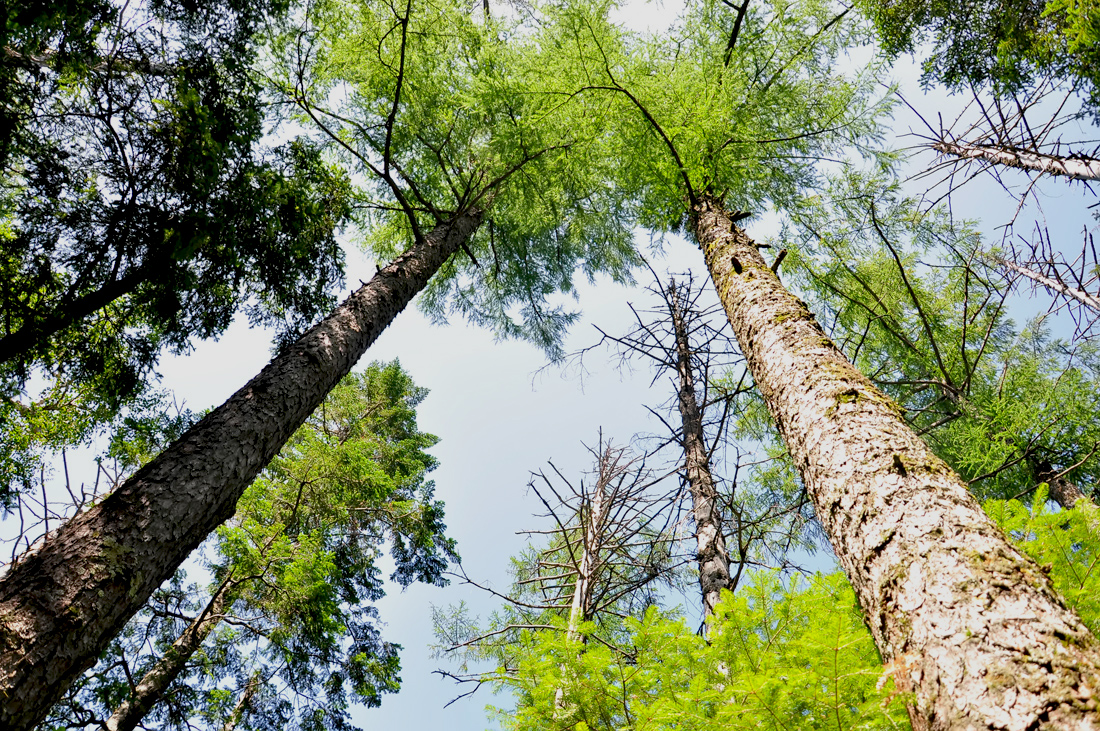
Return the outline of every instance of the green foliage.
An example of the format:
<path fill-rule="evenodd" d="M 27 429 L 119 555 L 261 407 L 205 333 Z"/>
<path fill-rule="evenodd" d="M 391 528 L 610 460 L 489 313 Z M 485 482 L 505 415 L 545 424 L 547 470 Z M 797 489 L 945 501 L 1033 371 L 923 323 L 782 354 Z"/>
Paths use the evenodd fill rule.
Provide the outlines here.
<path fill-rule="evenodd" d="M 1088 489 L 1100 475 L 1094 447 L 1100 442 L 1094 406 L 1100 394 L 1100 365 L 1093 345 L 1070 346 L 1049 336 L 1043 317 L 1019 329 L 1008 316 L 1009 284 L 981 248 L 980 238 L 968 223 L 955 221 L 946 209 L 921 210 L 916 200 L 902 196 L 888 178 L 851 172 L 835 178 L 827 194 L 805 201 L 783 239 L 792 252 L 785 265 L 794 283 L 813 293 L 814 307 L 848 357 L 902 408 L 906 419 L 965 480 L 980 499 L 1019 497 L 1031 491 L 1048 473 L 1067 471 L 1065 477 Z"/>
<path fill-rule="evenodd" d="M 252 37 L 269 16 L 286 10 L 283 0 L 228 0 L 212 4 L 156 0 L 139 6 L 84 2 L 58 9 L 34 3 L 6 12 L 0 84 L 6 91 L 0 124 L 12 127 L 0 150 L 0 323 L 0 398 L 31 400 L 48 410 L 63 402 L 84 413 L 64 419 L 85 423 L 67 444 L 76 444 L 133 402 L 155 378 L 153 368 L 163 348 L 186 352 L 193 338 L 220 335 L 239 311 L 254 323 L 278 326 L 284 338 L 302 330 L 333 305 L 332 290 L 342 279 L 342 258 L 333 234 L 349 213 L 349 182 L 308 144 L 294 141 L 272 151 L 260 148 L 264 104 L 246 70 L 255 55 Z M 7 419 L 0 422 L 0 441 L 9 444 L 29 438 Z M 0 489 L 9 503 L 21 466 L 0 473 Z M 58 445 L 46 440 L 38 446 L 48 451 Z"/>
<path fill-rule="evenodd" d="M 145 720 L 175 727 L 217 728 L 224 722 L 242 688 L 255 677 L 260 687 L 240 728 L 263 729 L 339 730 L 355 728 L 347 714 L 352 701 L 372 706 L 399 687 L 399 647 L 383 640 L 375 602 L 384 595 L 385 582 L 377 565 L 387 544 L 394 568 L 388 579 L 404 587 L 418 581 L 443 586 L 445 567 L 457 558 L 454 541 L 445 535 L 443 504 L 433 497 L 433 485 L 425 476 L 437 463 L 426 451 L 437 438 L 418 429 L 415 410 L 426 395 L 395 362 L 374 364 L 342 381 L 241 498 L 234 518 L 219 529 L 205 552 L 214 581 L 207 591 L 184 584 L 182 573 L 163 587 L 55 713 L 58 725 L 66 718 L 104 719 L 125 697 L 129 687 L 121 663 L 129 663 L 129 674 L 140 677 L 161 657 L 193 616 L 197 616 L 219 590 L 230 598 L 227 621 L 220 624 Z M 141 452 L 140 440 L 121 440 L 129 451 Z"/>
<path fill-rule="evenodd" d="M 751 576 L 737 595 L 726 595 L 708 630 L 709 642 L 690 629 L 679 616 L 651 607 L 642 618 L 624 620 L 629 640 L 620 644 L 570 641 L 563 631 L 528 632 L 518 639 L 516 666 L 496 671 L 495 681 L 514 692 L 516 709 L 495 709 L 501 727 L 515 730 L 552 728 L 624 730 L 743 728 L 881 729 L 908 726 L 903 700 L 894 697 L 852 591 L 841 574 L 783 581 L 775 572 L 760 572 Z M 588 625 L 581 633 L 591 639 L 593 626 Z"/>
<path fill-rule="evenodd" d="M 983 506 L 986 512 L 1009 536 L 1015 545 L 1047 570 L 1056 590 L 1069 606 L 1075 610 L 1089 629 L 1095 634 L 1100 630 L 1100 509 L 1088 501 L 1079 500 L 1073 508 L 1053 511 L 1048 508 L 1048 492 L 1045 484 L 1037 489 L 1030 505 L 1026 505 L 1017 500 L 989 500 Z"/>
<path fill-rule="evenodd" d="M 1100 104 L 1100 52 L 1096 41 L 1100 38 L 1100 22 L 1095 3 L 1090 0 L 1014 0 L 989 4 L 980 0 L 903 0 L 899 2 L 881 3 L 868 0 L 859 4 L 861 10 L 873 20 L 885 50 L 893 56 L 915 52 L 931 39 L 931 52 L 923 62 L 925 84 L 941 83 L 953 89 L 991 87 L 995 93 L 1017 92 L 1049 75 L 1082 89 L 1088 96 L 1087 108 L 1095 115 Z"/>
<path fill-rule="evenodd" d="M 538 47 L 521 21 L 502 18 L 480 24 L 466 2 L 403 3 L 374 0 L 332 1 L 312 4 L 301 26 L 288 26 L 272 37 L 269 81 L 275 92 L 299 107 L 296 121 L 317 132 L 363 185 L 358 218 L 365 245 L 383 261 L 403 251 L 416 236 L 457 214 L 475 208 L 486 211 L 485 222 L 463 252 L 451 258 L 432 279 L 419 304 L 439 320 L 456 313 L 494 329 L 502 337 L 524 337 L 557 354 L 562 333 L 575 316 L 554 294 L 572 294 L 577 270 L 590 279 L 601 273 L 624 282 L 638 261 L 627 213 L 606 185 L 609 157 L 595 148 L 605 134 L 601 119 L 585 115 L 536 86 L 546 73 Z"/>
<path fill-rule="evenodd" d="M 611 155 L 619 162 L 615 182 L 643 226 L 660 231 L 678 230 L 686 221 L 692 203 L 704 194 L 723 198 L 728 208 L 760 213 L 772 206 L 784 207 L 796 203 L 798 192 L 818 182 L 817 163 L 837 157 L 846 146 L 864 150 L 878 136 L 877 117 L 889 108 L 872 97 L 876 65 L 846 76 L 837 69 L 837 57 L 849 47 L 862 43 L 864 30 L 843 12 L 838 17 L 828 4 L 813 2 L 752 3 L 741 25 L 730 5 L 715 0 L 691 4 L 668 35 L 634 36 L 606 21 L 607 5 L 567 4 L 547 11 L 553 22 L 544 45 L 556 53 L 546 82 L 556 96 L 584 100 L 592 114 L 604 115 L 611 126 Z"/>

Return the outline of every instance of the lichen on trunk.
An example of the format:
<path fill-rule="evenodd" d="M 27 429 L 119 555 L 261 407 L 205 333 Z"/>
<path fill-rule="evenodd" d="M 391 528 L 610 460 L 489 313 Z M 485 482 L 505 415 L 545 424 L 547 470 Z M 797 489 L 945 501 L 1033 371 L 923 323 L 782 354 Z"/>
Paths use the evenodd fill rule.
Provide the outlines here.
<path fill-rule="evenodd" d="M 1100 644 L 1055 593 L 1043 570 L 1016 550 L 984 514 L 959 477 L 904 423 L 900 409 L 843 356 L 802 301 L 785 289 L 746 233 L 733 223 L 718 201 L 704 198 L 693 210 L 692 225 L 716 288 L 747 362 L 837 555 L 857 593 L 872 634 L 899 691 L 914 694 L 910 714 L 915 729 L 1091 729 L 1100 726 L 1094 694 L 1100 690 Z"/>
<path fill-rule="evenodd" d="M 699 580 L 706 617 L 711 617 L 718 603 L 723 589 L 732 589 L 729 566 L 730 562 L 724 539 L 716 484 L 711 470 L 692 367 L 691 349 L 683 310 L 675 284 L 671 284 L 668 298 L 676 342 L 675 347 L 678 384 L 677 402 L 681 420 L 686 479 L 691 493 L 693 515 L 696 527 L 697 557 Z"/>

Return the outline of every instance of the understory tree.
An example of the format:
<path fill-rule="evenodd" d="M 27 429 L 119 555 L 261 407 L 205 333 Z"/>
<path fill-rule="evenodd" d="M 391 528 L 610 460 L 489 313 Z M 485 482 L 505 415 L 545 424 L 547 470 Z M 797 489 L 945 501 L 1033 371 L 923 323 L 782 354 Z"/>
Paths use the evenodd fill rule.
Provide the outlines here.
<path fill-rule="evenodd" d="M 437 439 L 417 429 L 415 408 L 426 395 L 395 362 L 375 363 L 343 380 L 243 495 L 235 514 L 206 546 L 203 569 L 211 575 L 209 588 L 187 583 L 183 571 L 159 591 L 113 643 L 103 659 L 74 686 L 45 722 L 44 728 L 67 728 L 74 722 L 121 731 L 156 723 L 218 729 L 233 718 L 239 728 L 355 729 L 348 716 L 350 702 L 378 706 L 382 695 L 399 688 L 398 646 L 383 640 L 375 602 L 384 595 L 385 583 L 377 561 L 388 544 L 394 567 L 389 580 L 404 587 L 418 581 L 442 586 L 447 563 L 457 558 L 453 541 L 444 535 L 443 505 L 432 497 L 432 483 L 425 478 L 436 462 L 426 451 Z"/>

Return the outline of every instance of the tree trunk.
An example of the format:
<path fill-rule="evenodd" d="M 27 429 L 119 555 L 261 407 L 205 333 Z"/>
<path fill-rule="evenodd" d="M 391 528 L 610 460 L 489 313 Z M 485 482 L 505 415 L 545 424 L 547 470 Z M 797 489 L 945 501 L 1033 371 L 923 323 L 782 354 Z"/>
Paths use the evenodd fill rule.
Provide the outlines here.
<path fill-rule="evenodd" d="M 679 382 L 678 403 L 682 421 L 682 442 L 685 456 L 686 476 L 691 493 L 696 531 L 699 580 L 706 617 L 711 616 L 720 598 L 722 589 L 730 589 L 729 557 L 724 540 L 720 513 L 718 507 L 718 493 L 711 470 L 692 369 L 692 354 L 678 292 L 670 290 L 668 298 L 676 340 L 677 372 Z M 670 289 L 675 290 L 675 284 L 671 284 Z"/>
<path fill-rule="evenodd" d="M 233 731 L 243 718 L 250 706 L 251 700 L 258 689 L 259 685 L 259 676 L 253 676 L 249 681 L 233 709 L 226 723 L 223 727 L 222 731 Z"/>
<path fill-rule="evenodd" d="M 960 478 L 905 425 L 900 409 L 845 359 L 801 300 L 786 291 L 746 234 L 733 224 L 719 203 L 705 198 L 693 210 L 692 226 L 738 341 L 836 553 L 858 595 L 874 639 L 900 692 L 915 694 L 909 712 L 915 729 L 1097 729 L 1100 725 L 1094 693 L 1100 690 L 1100 644 L 1057 596 L 1043 570 L 1012 547 L 982 511 Z"/>
<path fill-rule="evenodd" d="M 1090 499 L 1077 485 L 1055 470 L 1048 461 L 1031 458 L 1028 463 L 1037 482 L 1046 482 L 1049 487 L 1049 497 L 1054 500 L 1063 508 L 1073 508 L 1078 500 L 1083 499 L 1091 503 Z"/>
<path fill-rule="evenodd" d="M 225 616 L 225 611 L 233 602 L 235 594 L 228 583 L 221 586 L 204 609 L 181 634 L 164 655 L 142 678 L 133 690 L 129 698 L 117 707 L 105 724 L 107 731 L 133 731 L 147 713 L 163 696 L 168 687 L 180 674 L 190 659 Z"/>
<path fill-rule="evenodd" d="M 0 728 L 15 731 L 32 729 L 75 678 L 98 657 L 124 624 L 214 528 L 231 516 L 244 489 L 385 328 L 479 225 L 482 213 L 474 210 L 438 227 L 384 269 L 261 371 L 256 377 L 110 495 L 51 534 L 35 553 L 11 568 L 0 585 Z"/>
<path fill-rule="evenodd" d="M 1100 313 L 1100 298 L 1089 294 L 1082 290 L 1069 286 L 1058 278 L 1050 277 L 1038 272 L 1005 259 L 993 257 L 988 257 L 1006 268 L 1020 275 L 1046 287 L 1052 291 L 1065 297 L 1076 301 L 1088 307 L 1094 311 Z"/>
<path fill-rule="evenodd" d="M 601 468 L 601 479 L 597 481 L 595 492 L 580 512 L 582 537 L 581 556 L 578 564 L 567 627 L 567 634 L 570 640 L 579 642 L 581 638 L 578 632 L 580 623 L 592 620 L 592 594 L 597 571 L 601 562 L 606 518 L 606 513 L 610 506 L 607 503 Z"/>
<path fill-rule="evenodd" d="M 974 160 L 1052 175 L 1062 176 L 1080 180 L 1100 180 L 1100 160 L 1085 156 L 1066 157 L 996 145 L 984 145 L 944 141 L 932 142 L 931 147 L 941 153 L 968 160 Z"/>

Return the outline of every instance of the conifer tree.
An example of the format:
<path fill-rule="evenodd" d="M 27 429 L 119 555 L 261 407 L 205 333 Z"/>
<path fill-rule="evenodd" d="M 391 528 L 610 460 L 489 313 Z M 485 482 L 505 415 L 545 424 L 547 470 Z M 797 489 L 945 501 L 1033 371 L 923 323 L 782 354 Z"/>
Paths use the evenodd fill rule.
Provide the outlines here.
<path fill-rule="evenodd" d="M 812 175 L 776 153 L 785 145 L 797 145 L 802 157 L 824 154 L 839 134 L 859 144 L 862 93 L 831 71 L 831 60 L 842 45 L 847 10 L 831 16 L 829 8 L 773 4 L 758 13 L 720 15 L 717 2 L 690 13 L 678 30 L 675 53 L 642 43 L 625 48 L 612 29 L 575 9 L 578 52 L 589 72 L 577 88 L 618 99 L 622 124 L 615 126 L 634 163 L 623 184 L 665 230 L 686 225 L 702 250 L 706 264 L 756 384 L 771 413 L 834 550 L 853 585 L 877 645 L 901 692 L 914 694 L 909 713 L 915 728 L 992 728 L 1050 723 L 1065 728 L 1090 728 L 1098 721 L 1091 690 L 1100 680 L 1100 644 L 1075 614 L 1067 610 L 1039 566 L 1018 552 L 983 513 L 960 478 L 905 424 L 899 407 L 844 358 L 803 302 L 780 284 L 777 261 L 770 265 L 738 223 L 737 209 L 750 209 L 757 180 L 775 187 L 770 202 L 783 206 L 786 194 L 815 182 Z M 736 125 L 741 114 L 790 126 L 767 135 Z"/>
<path fill-rule="evenodd" d="M 424 451 L 437 440 L 417 428 L 415 409 L 427 393 L 416 387 L 398 363 L 374 363 L 340 383 L 242 497 L 234 516 L 207 546 L 206 564 L 215 579 L 209 594 L 174 580 L 178 598 L 163 592 L 142 611 L 141 621 L 131 623 L 96 668 L 52 712 L 45 727 L 65 728 L 71 718 L 92 719 L 112 731 L 129 730 L 158 719 L 172 723 L 201 723 L 213 728 L 244 709 L 219 706 L 224 680 L 241 684 L 240 700 L 251 707 L 249 722 L 286 728 L 349 727 L 349 700 L 373 706 L 399 686 L 397 647 L 383 640 L 374 603 L 385 593 L 377 562 L 382 544 L 388 544 L 396 566 L 389 579 L 405 587 L 416 581 L 441 585 L 446 564 L 456 558 L 454 542 L 444 535 L 442 504 L 432 498 L 432 484 L 424 478 L 436 461 Z M 167 610 L 171 603 L 199 607 L 188 624 L 184 612 Z M 154 652 L 140 645 L 141 637 L 162 636 Z"/>

